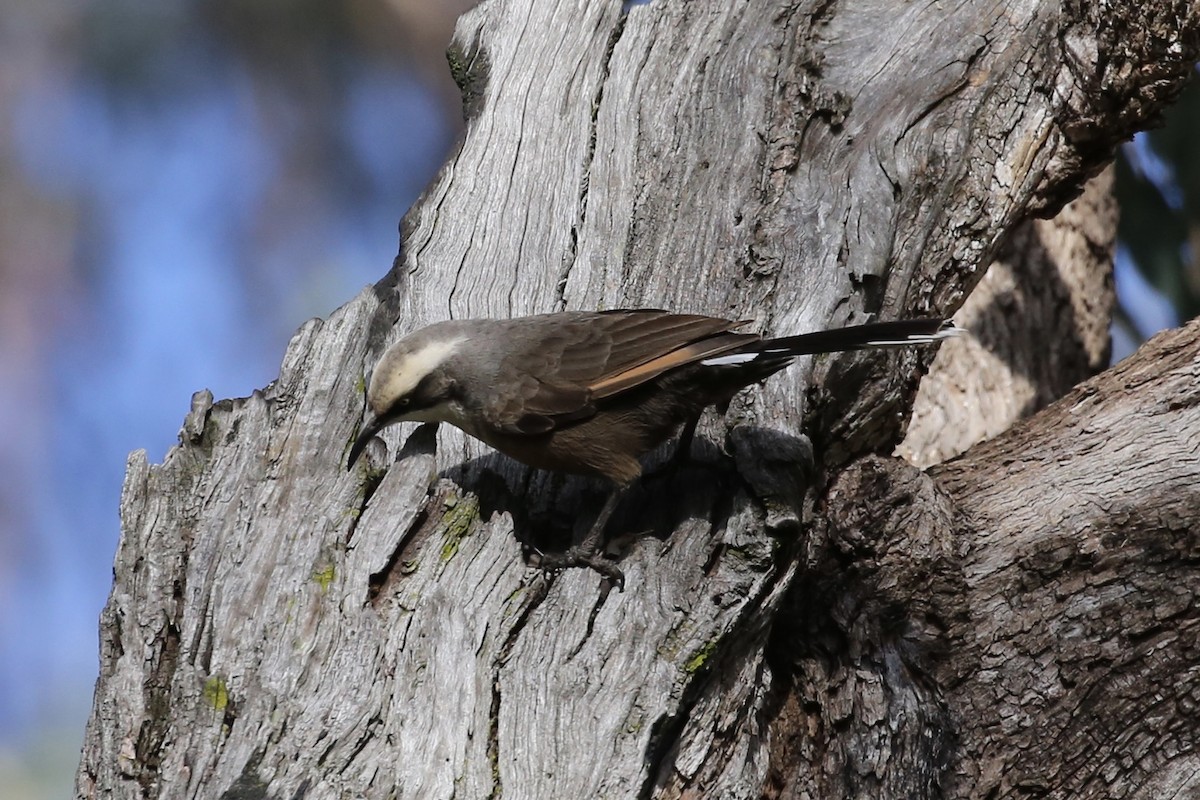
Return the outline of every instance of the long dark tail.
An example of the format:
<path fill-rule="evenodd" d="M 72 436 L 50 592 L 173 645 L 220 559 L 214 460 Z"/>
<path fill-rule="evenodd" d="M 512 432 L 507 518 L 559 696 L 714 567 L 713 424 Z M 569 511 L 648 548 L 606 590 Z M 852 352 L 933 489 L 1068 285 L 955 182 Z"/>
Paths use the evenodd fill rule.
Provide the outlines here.
<path fill-rule="evenodd" d="M 956 328 L 952 320 L 934 319 L 910 319 L 853 326 L 767 340 L 761 343 L 756 349 L 766 354 L 791 356 L 883 347 L 898 347 L 932 343 L 961 334 L 963 329 Z"/>
<path fill-rule="evenodd" d="M 955 327 L 952 320 L 940 319 L 911 319 L 907 320 L 866 324 L 759 341 L 740 349 L 704 360 L 702 364 L 709 366 L 733 366 L 753 363 L 770 371 L 781 368 L 793 358 L 802 355 L 873 348 L 900 347 L 934 343 L 961 334 L 963 330 Z"/>

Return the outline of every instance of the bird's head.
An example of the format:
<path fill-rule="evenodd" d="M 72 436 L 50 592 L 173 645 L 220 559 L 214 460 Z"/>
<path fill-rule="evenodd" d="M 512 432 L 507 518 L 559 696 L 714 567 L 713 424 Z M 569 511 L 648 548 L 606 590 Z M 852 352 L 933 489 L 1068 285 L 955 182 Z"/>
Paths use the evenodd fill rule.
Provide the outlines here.
<path fill-rule="evenodd" d="M 407 336 L 387 349 L 372 372 L 367 391 L 367 401 L 370 411 L 368 419 L 350 450 L 347 469 L 352 467 L 370 439 L 391 424 L 406 421 L 433 422 L 450 422 L 461 426 L 462 414 L 457 382 L 453 376 L 450 363 L 455 355 L 461 353 L 466 339 L 433 326 Z"/>

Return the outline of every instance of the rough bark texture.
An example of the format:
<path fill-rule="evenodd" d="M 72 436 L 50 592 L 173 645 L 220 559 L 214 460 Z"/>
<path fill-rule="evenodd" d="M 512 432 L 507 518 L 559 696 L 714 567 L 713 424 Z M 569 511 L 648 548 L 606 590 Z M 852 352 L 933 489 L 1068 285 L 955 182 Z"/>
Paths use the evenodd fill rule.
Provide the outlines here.
<path fill-rule="evenodd" d="M 1200 689 L 1200 560 L 1200 321 L 1155 338 L 1135 356 L 1078 388 L 1031 419 L 925 475 L 899 459 L 866 457 L 841 473 L 829 490 L 791 613 L 776 627 L 777 654 L 793 677 L 773 731 L 774 764 L 812 763 L 816 770 L 780 771 L 773 796 L 1128 797 L 1194 797 L 1200 790 L 1196 698 Z"/>
<path fill-rule="evenodd" d="M 1196 746 L 1200 741 L 1196 702 L 1200 694 L 1200 419 L 1200 320 L 1182 329 L 1161 334 L 1113 370 L 1081 386 L 1025 424 L 932 472 L 932 477 L 955 503 L 964 590 L 946 635 L 954 656 L 933 671 L 939 685 L 948 687 L 959 725 L 962 759 L 956 769 L 982 794 L 1052 789 L 1072 797 L 1185 797 L 1200 793 Z"/>
<path fill-rule="evenodd" d="M 1112 272 L 1118 208 L 1112 195 L 1113 173 L 1111 167 L 1087 183 L 1082 194 L 1052 219 L 1029 219 L 1017 226 L 1003 244 L 998 255 L 955 316 L 956 323 L 973 334 L 946 342 L 940 349 L 920 387 L 913 409 L 913 421 L 897 453 L 919 466 L 929 466 L 959 454 L 977 442 L 1006 430 L 1014 421 L 1029 416 L 1107 366 L 1110 357 L 1109 326 L 1115 301 Z"/>
<path fill-rule="evenodd" d="M 894 449 L 928 356 L 913 351 L 836 356 L 803 363 L 740 398 L 724 422 L 710 421 L 698 464 L 648 478 L 611 520 L 629 589 L 611 594 L 586 570 L 547 577 L 524 566 L 521 541 L 562 545 L 598 508 L 600 487 L 526 471 L 451 430 L 391 432 L 392 459 L 369 447 L 365 468 L 346 474 L 343 459 L 363 413 L 363 374 L 394 337 L 434 319 L 638 305 L 747 317 L 771 333 L 953 309 L 1027 214 L 1054 212 L 1175 94 L 1196 56 L 1200 12 L 1191 3 L 1158 1 L 1096 10 L 1088 3 L 654 2 L 624 10 L 620 2 L 487 1 L 462 19 L 449 55 L 470 121 L 459 151 L 402 224 L 402 250 L 389 276 L 325 320 L 304 325 L 290 345 L 277 381 L 249 398 L 216 402 L 202 392 L 162 466 L 130 457 L 112 595 L 101 619 L 101 673 L 77 782 L 80 797 L 872 797 L 1124 794 L 1150 797 L 1193 780 L 1196 694 L 1192 670 L 1196 548 L 1196 328 L 1191 328 L 929 477 L 897 461 L 862 455 Z M 1160 503 L 1151 481 L 1177 493 L 1178 503 Z"/>

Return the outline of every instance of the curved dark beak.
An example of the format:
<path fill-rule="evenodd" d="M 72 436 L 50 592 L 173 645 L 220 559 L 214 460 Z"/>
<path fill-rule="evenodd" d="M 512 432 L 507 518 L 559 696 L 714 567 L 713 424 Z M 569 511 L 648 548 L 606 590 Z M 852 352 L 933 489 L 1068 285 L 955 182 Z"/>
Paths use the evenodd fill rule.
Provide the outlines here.
<path fill-rule="evenodd" d="M 379 418 L 373 417 L 364 425 L 355 441 L 350 449 L 347 466 L 347 471 L 353 468 L 354 465 L 370 440 L 376 436 L 387 424 Z"/>

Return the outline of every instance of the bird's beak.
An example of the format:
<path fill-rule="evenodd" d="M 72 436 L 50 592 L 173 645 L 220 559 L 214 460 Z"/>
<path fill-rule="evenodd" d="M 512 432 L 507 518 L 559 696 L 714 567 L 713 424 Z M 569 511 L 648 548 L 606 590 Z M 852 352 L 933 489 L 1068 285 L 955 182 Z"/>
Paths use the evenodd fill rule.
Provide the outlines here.
<path fill-rule="evenodd" d="M 386 426 L 386 422 L 377 417 L 373 417 L 364 425 L 350 450 L 347 466 L 347 472 L 352 468 L 370 440 L 380 432 Z"/>

